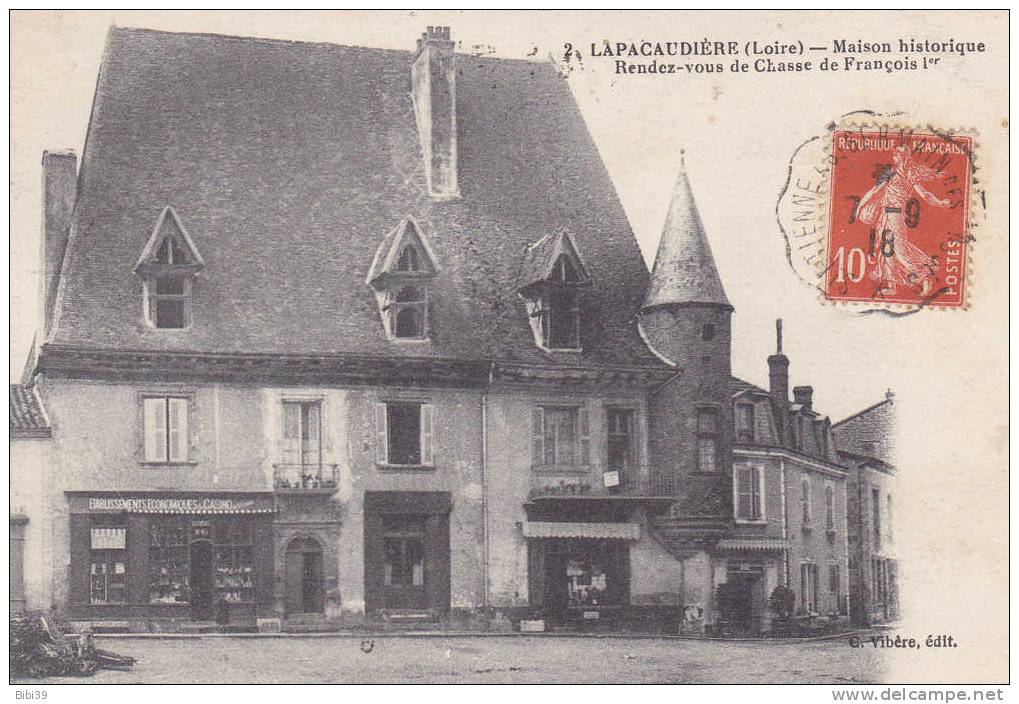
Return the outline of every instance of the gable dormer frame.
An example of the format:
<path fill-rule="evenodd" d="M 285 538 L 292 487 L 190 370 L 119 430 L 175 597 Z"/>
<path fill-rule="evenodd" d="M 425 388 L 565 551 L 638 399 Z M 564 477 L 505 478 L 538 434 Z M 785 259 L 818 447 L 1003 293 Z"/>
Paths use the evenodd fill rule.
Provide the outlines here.
<path fill-rule="evenodd" d="M 204 268 L 205 263 L 186 228 L 172 206 L 167 205 L 162 210 L 135 267 L 135 272 L 143 281 L 143 317 L 148 327 L 154 329 L 179 330 L 189 328 L 192 322 L 192 299 L 195 275 Z M 165 261 L 161 255 L 164 246 L 167 247 Z"/>
<path fill-rule="evenodd" d="M 168 205 L 162 210 L 135 267 L 135 272 L 141 276 L 171 269 L 178 272 L 196 274 L 204 268 L 205 263 L 187 230 L 173 207 Z M 172 231 L 164 231 L 168 219 L 172 222 L 180 236 L 177 243 L 190 261 L 175 263 L 159 263 L 157 260 L 160 249 L 166 240 L 171 238 L 177 240 Z"/>
<path fill-rule="evenodd" d="M 366 278 L 366 284 L 371 287 L 376 298 L 382 324 L 388 339 L 395 342 L 426 342 L 429 338 L 429 290 L 431 282 L 440 270 L 437 260 L 427 239 L 414 219 L 407 215 L 383 240 L 376 252 Z"/>
<path fill-rule="evenodd" d="M 591 285 L 591 277 L 572 235 L 564 229 L 560 229 L 542 238 L 527 248 L 524 262 L 518 282 L 518 293 L 524 301 L 536 346 L 548 352 L 582 352 L 581 337 L 582 305 L 581 290 Z"/>

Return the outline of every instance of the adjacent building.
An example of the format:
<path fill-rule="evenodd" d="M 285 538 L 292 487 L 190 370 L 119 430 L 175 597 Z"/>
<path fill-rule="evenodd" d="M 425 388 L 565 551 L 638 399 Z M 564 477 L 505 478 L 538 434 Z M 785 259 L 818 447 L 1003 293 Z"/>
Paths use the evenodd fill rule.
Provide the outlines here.
<path fill-rule="evenodd" d="M 894 529 L 894 490 L 896 471 L 894 448 L 895 421 L 894 394 L 888 391 L 884 400 L 844 419 L 833 426 L 840 460 L 849 470 L 847 485 L 849 496 L 848 526 L 851 611 L 855 622 L 864 625 L 894 621 L 899 618 L 898 573 Z"/>
<path fill-rule="evenodd" d="M 110 627 L 165 629 L 214 620 L 246 627 L 385 619 L 544 619 L 549 628 L 615 624 L 699 631 L 730 623 L 752 633 L 769 628 L 768 596 L 779 583 L 795 587 L 805 618 L 845 616 L 846 482 L 826 418 L 812 410 L 809 387 L 797 388 L 790 402 L 782 347 L 770 360 L 772 389 L 731 380 L 729 304 L 684 169 L 678 178 L 652 273 L 647 270 L 617 195 L 567 85 L 549 64 L 456 54 L 448 27 L 427 28 L 413 52 L 116 28 L 108 34 L 81 165 L 69 151 L 44 154 L 43 256 L 38 340 L 17 397 L 35 402 L 47 428 L 34 460 L 42 499 L 25 508 L 28 527 L 46 525 L 42 586 L 27 586 L 29 605 Z M 740 613 L 720 608 L 719 589 L 742 590 Z"/>

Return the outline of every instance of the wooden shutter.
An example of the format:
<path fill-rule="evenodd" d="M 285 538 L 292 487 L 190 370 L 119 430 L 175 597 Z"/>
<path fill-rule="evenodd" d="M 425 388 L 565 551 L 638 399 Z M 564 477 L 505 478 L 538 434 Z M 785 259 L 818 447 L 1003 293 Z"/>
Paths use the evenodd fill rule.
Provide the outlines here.
<path fill-rule="evenodd" d="M 144 452 L 145 462 L 167 462 L 166 432 L 166 398 L 144 398 L 143 404 L 145 447 Z"/>
<path fill-rule="evenodd" d="M 185 462 L 188 458 L 188 403 L 186 398 L 168 398 L 167 403 L 169 418 L 168 428 L 169 434 L 167 444 L 169 451 L 169 462 Z"/>
<path fill-rule="evenodd" d="M 310 403 L 305 406 L 307 410 L 306 426 L 306 431 L 303 433 L 306 437 L 306 445 L 303 454 L 303 463 L 311 465 L 318 465 L 320 460 L 321 434 L 321 408 L 319 403 Z"/>
<path fill-rule="evenodd" d="M 301 408 L 299 403 L 289 402 L 282 402 L 282 432 L 281 443 L 282 463 L 287 464 L 299 464 L 301 460 L 300 452 L 301 432 L 300 422 Z"/>
<path fill-rule="evenodd" d="M 579 460 L 579 464 L 584 465 L 590 464 L 590 433 L 589 410 L 585 407 L 578 408 L 578 418 Z"/>
<path fill-rule="evenodd" d="M 739 518 L 750 519 L 754 518 L 753 513 L 753 494 L 750 487 L 753 483 L 753 472 L 751 467 L 739 467 L 737 470 L 737 515 Z"/>
<path fill-rule="evenodd" d="M 421 464 L 428 466 L 433 465 L 433 407 L 429 404 L 422 404 L 420 408 L 420 448 Z"/>
<path fill-rule="evenodd" d="M 751 467 L 749 472 L 751 503 L 751 517 L 754 519 L 759 519 L 763 517 L 762 504 L 762 499 L 760 494 L 762 469 L 758 467 Z"/>
<path fill-rule="evenodd" d="M 374 406 L 375 453 L 377 462 L 384 464 L 388 463 L 388 441 L 387 414 L 387 404 L 382 402 L 376 402 Z"/>
<path fill-rule="evenodd" d="M 544 451 L 544 409 L 540 407 L 535 407 L 532 412 L 532 464 L 539 466 L 545 464 Z"/>

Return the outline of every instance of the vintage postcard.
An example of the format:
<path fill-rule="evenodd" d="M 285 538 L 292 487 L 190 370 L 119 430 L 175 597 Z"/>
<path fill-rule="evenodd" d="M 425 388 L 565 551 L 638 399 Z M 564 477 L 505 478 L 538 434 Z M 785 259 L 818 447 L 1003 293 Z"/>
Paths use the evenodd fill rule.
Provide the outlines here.
<path fill-rule="evenodd" d="M 837 698 L 917 699 L 900 685 L 952 685 L 953 699 L 999 700 L 1008 681 L 1008 11 L 541 12 L 537 11 L 166 12 L 16 11 L 10 14 L 10 680 L 21 698 L 43 698 L 50 684 L 555 683 L 825 684 Z"/>

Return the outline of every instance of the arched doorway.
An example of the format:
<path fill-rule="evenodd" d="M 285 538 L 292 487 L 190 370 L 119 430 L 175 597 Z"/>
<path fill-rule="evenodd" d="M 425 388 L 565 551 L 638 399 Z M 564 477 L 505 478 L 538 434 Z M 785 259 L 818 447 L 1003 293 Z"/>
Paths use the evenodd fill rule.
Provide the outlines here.
<path fill-rule="evenodd" d="M 309 537 L 298 537 L 289 543 L 285 553 L 286 575 L 286 612 L 288 616 L 310 613 L 322 613 L 324 609 L 323 578 L 323 556 L 321 546 L 317 540 Z"/>

